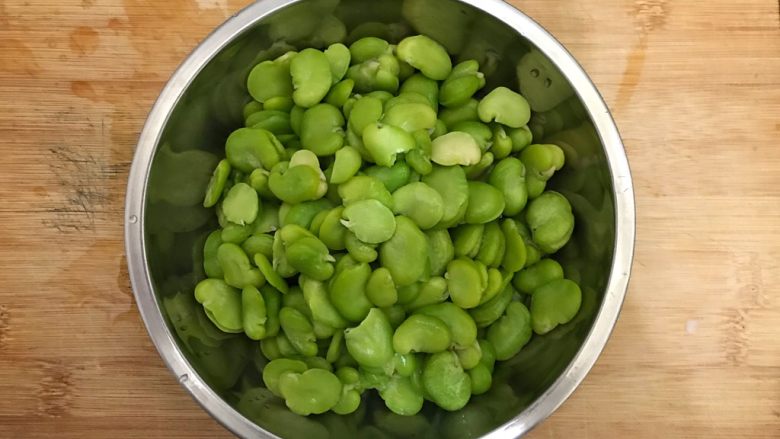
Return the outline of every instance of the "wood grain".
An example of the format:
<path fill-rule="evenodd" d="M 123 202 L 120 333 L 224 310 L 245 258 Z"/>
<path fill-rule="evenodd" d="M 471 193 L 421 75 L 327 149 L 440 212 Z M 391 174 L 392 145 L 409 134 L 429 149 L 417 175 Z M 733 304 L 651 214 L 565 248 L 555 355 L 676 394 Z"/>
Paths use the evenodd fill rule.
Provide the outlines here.
<path fill-rule="evenodd" d="M 556 35 L 582 63 L 610 105 L 624 138 L 633 173 L 638 209 L 636 258 L 628 298 L 613 337 L 592 372 L 570 400 L 530 437 L 780 437 L 780 86 L 780 13 L 776 0 L 654 0 L 578 1 L 514 0 L 517 5 Z M 0 437 L 230 437 L 176 383 L 153 348 L 134 305 L 126 271 L 122 238 L 122 215 L 126 180 L 134 145 L 149 108 L 170 73 L 195 44 L 248 1 L 48 0 L 34 2 L 0 1 L 0 251 Z"/>

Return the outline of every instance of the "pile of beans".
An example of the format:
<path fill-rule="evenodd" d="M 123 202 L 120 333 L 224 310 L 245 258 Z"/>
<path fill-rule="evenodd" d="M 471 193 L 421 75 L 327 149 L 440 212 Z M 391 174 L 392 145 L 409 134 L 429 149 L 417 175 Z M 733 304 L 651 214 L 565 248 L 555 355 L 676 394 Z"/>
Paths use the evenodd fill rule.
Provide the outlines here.
<path fill-rule="evenodd" d="M 572 319 L 579 310 L 582 295 L 576 282 L 565 279 L 562 267 L 549 257 L 568 242 L 574 227 L 574 215 L 565 196 L 545 189 L 547 181 L 564 166 L 564 152 L 554 144 L 533 144 L 528 124 L 532 112 L 522 95 L 503 86 L 485 92 L 485 79 L 477 62 L 469 59 L 454 66 L 444 47 L 425 35 L 406 37 L 397 46 L 369 36 L 350 45 L 334 44 L 323 51 L 306 48 L 254 66 L 246 83 L 252 99 L 244 108 L 246 126 L 233 132 L 226 141 L 225 158 L 217 166 L 205 194 L 204 207 L 214 207 L 221 227 L 208 236 L 203 252 L 206 277 L 193 292 L 214 325 L 225 333 L 241 333 L 258 342 L 266 360 L 261 372 L 265 386 L 296 414 L 351 413 L 360 406 L 365 392 L 374 388 L 390 410 L 403 416 L 419 413 L 426 399 L 446 410 L 457 410 L 491 387 L 495 362 L 510 359 L 536 334 L 545 334 Z"/>

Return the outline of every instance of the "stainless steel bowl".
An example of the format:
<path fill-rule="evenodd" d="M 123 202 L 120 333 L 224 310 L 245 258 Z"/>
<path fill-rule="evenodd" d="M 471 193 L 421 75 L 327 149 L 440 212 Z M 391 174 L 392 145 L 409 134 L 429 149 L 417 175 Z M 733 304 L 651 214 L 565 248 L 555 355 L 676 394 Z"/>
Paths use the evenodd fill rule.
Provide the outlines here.
<path fill-rule="evenodd" d="M 614 326 L 626 292 L 634 247 L 635 217 L 631 176 L 619 134 L 601 96 L 576 61 L 549 33 L 522 13 L 498 0 L 265 0 L 252 4 L 219 27 L 184 61 L 165 87 L 150 114 L 141 135 L 129 178 L 126 206 L 126 246 L 130 275 L 139 309 L 159 353 L 182 384 L 205 409 L 235 434 L 244 437 L 340 436 L 334 429 L 341 421 L 359 425 L 362 432 L 370 436 L 376 427 L 391 435 L 501 438 L 521 436 L 551 414 L 575 389 L 594 364 Z M 235 410 L 235 388 L 257 384 L 252 372 L 252 345 L 235 339 L 208 345 L 191 336 L 203 322 L 190 292 L 202 275 L 200 254 L 205 233 L 214 226 L 213 212 L 200 207 L 204 185 L 230 131 L 241 125 L 241 107 L 247 96 L 244 85 L 248 69 L 255 63 L 278 55 L 294 47 L 321 46 L 334 40 L 372 34 L 396 40 L 409 33 L 424 33 L 437 38 L 459 59 L 478 58 L 486 73 L 489 88 L 501 84 L 522 88 L 536 112 L 531 124 L 537 141 L 561 144 L 567 155 L 567 168 L 550 183 L 572 201 L 577 223 L 573 240 L 559 253 L 568 277 L 580 282 L 583 290 L 583 308 L 573 321 L 542 337 L 537 337 L 516 357 L 498 367 L 491 392 L 473 399 L 466 408 L 453 414 L 427 406 L 419 417 L 399 422 L 382 409 L 382 405 L 369 401 L 358 414 L 341 420 L 324 417 L 294 419 L 253 414 L 254 422 Z M 190 313 L 167 313 L 178 299 Z"/>

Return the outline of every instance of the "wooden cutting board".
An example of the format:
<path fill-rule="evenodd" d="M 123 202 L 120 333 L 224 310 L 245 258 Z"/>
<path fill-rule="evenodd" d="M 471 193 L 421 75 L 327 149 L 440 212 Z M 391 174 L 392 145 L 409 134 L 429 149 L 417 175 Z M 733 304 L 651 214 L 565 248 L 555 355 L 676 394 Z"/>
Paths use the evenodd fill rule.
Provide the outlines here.
<path fill-rule="evenodd" d="M 612 339 L 591 373 L 569 401 L 530 437 L 780 437 L 780 17 L 777 0 L 588 0 L 574 1 L 514 0 L 515 4 L 553 32 L 583 64 L 610 106 L 622 132 L 632 168 L 637 200 L 637 246 L 630 292 Z M 162 363 L 144 329 L 130 292 L 123 247 L 123 207 L 126 179 L 136 139 L 151 105 L 174 68 L 209 31 L 249 1 L 245 0 L 85 0 L 39 1 L 7 0 L 0 2 L 0 323 L 0 437 L 122 438 L 230 436 L 184 392 Z"/>

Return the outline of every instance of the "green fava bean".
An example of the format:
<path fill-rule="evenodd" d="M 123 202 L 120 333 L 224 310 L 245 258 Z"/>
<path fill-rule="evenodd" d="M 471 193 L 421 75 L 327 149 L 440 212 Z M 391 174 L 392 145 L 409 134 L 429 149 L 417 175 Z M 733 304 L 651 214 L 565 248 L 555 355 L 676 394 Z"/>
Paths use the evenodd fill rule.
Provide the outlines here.
<path fill-rule="evenodd" d="M 447 281 L 442 277 L 435 276 L 429 279 L 421 286 L 415 298 L 406 304 L 407 309 L 413 310 L 430 305 L 444 302 L 449 296 L 447 289 Z"/>
<path fill-rule="evenodd" d="M 426 232 L 426 236 L 429 244 L 429 259 L 432 276 L 440 276 L 444 274 L 447 265 L 455 256 L 453 243 L 449 233 L 446 229 L 439 229 L 437 230 L 431 230 Z"/>
<path fill-rule="evenodd" d="M 245 121 L 251 114 L 263 110 L 263 104 L 254 100 L 252 100 L 244 106 L 242 114 Z"/>
<path fill-rule="evenodd" d="M 252 114 L 246 121 L 246 126 L 255 129 L 264 129 L 276 135 L 292 134 L 292 130 L 290 124 L 290 117 L 287 112 L 275 110 L 265 110 Z"/>
<path fill-rule="evenodd" d="M 244 332 L 251 340 L 262 340 L 266 335 L 266 331 L 265 324 L 267 320 L 267 312 L 265 302 L 263 297 L 257 288 L 251 286 L 242 289 L 242 317 Z"/>
<path fill-rule="evenodd" d="M 485 228 L 480 246 L 476 259 L 489 267 L 498 267 L 503 260 L 506 247 L 506 241 L 500 226 L 496 220 L 485 225 Z"/>
<path fill-rule="evenodd" d="M 268 186 L 268 180 L 270 173 L 264 169 L 259 168 L 252 171 L 247 181 L 247 183 L 263 198 L 269 199 L 274 197 L 270 190 Z"/>
<path fill-rule="evenodd" d="M 392 167 L 376 166 L 372 166 L 363 170 L 363 173 L 368 176 L 375 178 L 383 183 L 389 192 L 394 192 L 399 188 L 405 185 L 409 182 L 411 171 L 409 166 L 403 161 L 397 161 Z"/>
<path fill-rule="evenodd" d="M 546 181 L 538 178 L 533 174 L 528 174 L 526 178 L 526 188 L 528 195 L 528 199 L 534 199 L 538 197 L 545 191 L 546 187 Z"/>
<path fill-rule="evenodd" d="M 223 158 L 218 164 L 214 170 L 212 176 L 209 181 L 204 199 L 203 206 L 207 208 L 212 207 L 217 203 L 225 187 L 229 175 L 231 171 L 231 167 L 229 161 Z"/>
<path fill-rule="evenodd" d="M 330 255 L 327 247 L 319 239 L 312 237 L 304 237 L 288 245 L 286 252 L 286 258 L 290 265 L 301 273 L 316 280 L 328 280 L 333 274 L 334 270 L 333 266 L 334 258 Z"/>
<path fill-rule="evenodd" d="M 266 388 L 272 392 L 273 394 L 282 397 L 281 393 L 279 389 L 279 383 L 281 376 L 287 373 L 304 373 L 308 368 L 307 364 L 300 360 L 284 358 L 278 358 L 270 361 L 263 369 L 262 374 L 262 378 Z"/>
<path fill-rule="evenodd" d="M 222 229 L 222 233 L 221 237 L 223 242 L 227 242 L 237 244 L 241 244 L 250 236 L 252 232 L 252 228 L 251 224 L 239 225 L 234 223 L 230 223 Z"/>
<path fill-rule="evenodd" d="M 260 207 L 260 202 L 257 192 L 251 187 L 245 183 L 238 183 L 232 187 L 223 201 L 222 206 L 222 210 L 227 220 L 233 223 L 242 225 L 254 222 L 257 217 Z"/>
<path fill-rule="evenodd" d="M 372 308 L 364 320 L 357 327 L 345 330 L 345 337 L 347 349 L 352 357 L 363 367 L 380 369 L 392 363 L 394 354 L 393 347 L 393 331 L 384 313 L 379 308 Z"/>
<path fill-rule="evenodd" d="M 352 132 L 361 136 L 366 127 L 376 122 L 382 117 L 383 111 L 383 104 L 380 99 L 370 96 L 362 96 L 354 104 L 350 113 L 348 123 L 348 127 Z"/>
<path fill-rule="evenodd" d="M 344 330 L 337 330 L 332 337 L 327 350 L 326 355 L 326 360 L 331 363 L 335 363 L 342 355 L 342 348 L 344 344 Z"/>
<path fill-rule="evenodd" d="M 418 143 L 418 148 L 408 152 L 406 155 L 406 161 L 412 169 L 421 175 L 426 175 L 430 173 L 433 169 L 429 154 L 424 153 L 420 148 Z"/>
<path fill-rule="evenodd" d="M 463 348 L 471 345 L 476 341 L 477 335 L 477 328 L 475 323 L 470 314 L 451 302 L 444 302 L 438 304 L 430 305 L 416 310 L 414 313 L 439 318 L 448 328 L 452 336 L 452 343 L 457 347 Z"/>
<path fill-rule="evenodd" d="M 287 259 L 285 250 L 284 243 L 281 237 L 281 233 L 275 233 L 272 248 L 272 266 L 276 272 L 280 274 L 283 277 L 290 277 L 297 273 L 297 270 L 292 267 Z"/>
<path fill-rule="evenodd" d="M 400 354 L 396 353 L 394 356 L 394 373 L 403 377 L 410 377 L 419 371 L 421 365 L 417 354 Z"/>
<path fill-rule="evenodd" d="M 296 105 L 291 109 L 290 114 L 290 124 L 291 128 L 296 135 L 300 136 L 301 132 L 301 128 L 304 112 L 305 114 L 306 109 L 302 107 Z"/>
<path fill-rule="evenodd" d="M 350 322 L 359 322 L 363 320 L 369 312 L 372 305 L 366 296 L 366 285 L 371 273 L 371 267 L 366 263 L 358 263 L 350 258 L 344 259 L 344 263 L 335 274 L 330 282 L 329 289 L 329 295 L 331 302 L 341 315 Z"/>
<path fill-rule="evenodd" d="M 480 305 L 489 301 L 497 295 L 511 282 L 513 274 L 506 274 L 495 268 L 490 268 L 488 271 L 488 279 L 487 286 L 480 301 Z"/>
<path fill-rule="evenodd" d="M 344 130 L 343 132 L 344 119 L 342 114 L 337 107 L 326 103 L 314 105 L 304 112 L 301 122 L 300 132 L 301 144 L 304 148 L 313 152 L 318 156 L 325 156 L 332 155 L 344 145 Z"/>
<path fill-rule="evenodd" d="M 459 106 L 467 103 L 475 93 L 485 85 L 484 73 L 479 72 L 479 65 L 477 61 L 473 60 L 467 60 L 455 66 L 451 73 L 442 85 L 439 93 L 441 105 L 447 107 Z"/>
<path fill-rule="evenodd" d="M 422 376 L 425 390 L 429 398 L 440 407 L 446 410 L 453 411 L 463 408 L 469 401 L 471 394 L 471 384 L 469 375 L 463 370 L 456 354 L 450 351 L 433 354 L 427 361 Z"/>
<path fill-rule="evenodd" d="M 318 349 L 313 327 L 308 318 L 298 310 L 287 306 L 280 308 L 279 317 L 281 328 L 291 345 L 302 355 L 308 357 L 316 356 Z"/>
<path fill-rule="evenodd" d="M 327 56 L 322 52 L 315 49 L 311 49 L 307 48 L 298 53 L 290 62 L 290 72 L 292 79 L 294 90 L 292 96 L 296 105 L 306 108 L 310 108 L 320 102 L 327 94 L 332 84 L 333 78 L 330 63 Z"/>
<path fill-rule="evenodd" d="M 424 96 L 433 110 L 438 108 L 439 85 L 436 81 L 418 73 L 411 76 L 403 82 L 399 90 L 401 94 L 408 93 L 415 93 Z"/>
<path fill-rule="evenodd" d="M 318 236 L 322 225 L 325 219 L 330 212 L 330 210 L 325 210 L 317 213 L 312 220 L 310 225 L 308 229 L 313 235 Z"/>
<path fill-rule="evenodd" d="M 342 385 L 337 376 L 328 371 L 320 369 L 309 369 L 301 374 L 291 373 L 283 374 L 279 381 L 279 389 L 288 408 L 298 415 L 307 416 L 311 414 L 321 414 L 331 409 L 340 401 Z"/>
<path fill-rule="evenodd" d="M 273 269 L 272 265 L 267 256 L 261 253 L 256 253 L 253 258 L 255 264 L 268 282 L 268 283 L 281 292 L 286 294 L 288 292 L 289 288 L 286 281 Z"/>
<path fill-rule="evenodd" d="M 398 45 L 396 51 L 399 59 L 409 64 L 419 70 L 427 77 L 434 80 L 445 80 L 452 70 L 452 63 L 449 55 L 444 47 L 434 40 L 424 35 L 418 35 L 403 39 Z"/>
<path fill-rule="evenodd" d="M 437 191 L 442 197 L 444 207 L 444 211 L 441 222 L 436 227 L 443 228 L 448 228 L 460 222 L 467 208 L 468 200 L 468 184 L 465 173 L 461 167 L 457 166 L 447 167 L 435 166 L 432 172 L 422 178 L 422 182 L 428 185 Z"/>
<path fill-rule="evenodd" d="M 263 296 L 266 307 L 266 311 L 267 319 L 265 325 L 266 333 L 266 337 L 274 337 L 279 333 L 280 325 L 278 316 L 281 306 L 281 294 L 271 286 L 267 285 L 260 289 L 261 293 Z"/>
<path fill-rule="evenodd" d="M 562 149 L 558 146 L 553 144 L 535 144 L 527 147 L 520 153 L 520 158 L 534 178 L 541 181 L 548 181 L 556 171 L 561 169 L 565 162 L 565 156 Z"/>
<path fill-rule="evenodd" d="M 410 133 L 423 129 L 431 129 L 435 126 L 437 118 L 436 112 L 426 103 L 402 103 L 393 106 L 385 111 L 382 121 L 384 123 L 398 127 Z"/>
<path fill-rule="evenodd" d="M 553 253 L 565 245 L 571 236 L 574 226 L 574 217 L 568 200 L 560 193 L 548 191 L 531 201 L 526 211 L 526 220 L 532 234 L 533 240 L 541 250 L 547 253 Z"/>
<path fill-rule="evenodd" d="M 479 145 L 474 138 L 470 134 L 462 132 L 450 132 L 434 139 L 432 142 L 431 160 L 437 164 L 444 166 L 450 166 L 459 165 L 466 166 L 478 164 L 482 156 L 482 152 Z"/>
<path fill-rule="evenodd" d="M 512 141 L 512 152 L 518 152 L 522 150 L 531 144 L 533 140 L 533 135 L 531 131 L 528 126 L 523 126 L 523 127 L 512 129 L 508 133 L 510 138 Z"/>
<path fill-rule="evenodd" d="M 221 234 L 221 230 L 216 230 L 209 234 L 204 244 L 203 257 L 203 267 L 206 274 L 209 278 L 223 278 L 224 274 L 218 260 L 217 256 L 218 248 L 222 243 Z"/>
<path fill-rule="evenodd" d="M 273 169 L 270 175 L 268 183 L 271 191 L 277 198 L 288 204 L 297 204 L 305 201 L 314 200 L 320 198 L 321 185 L 321 181 L 319 172 L 311 167 L 302 165 L 290 167 L 288 163 L 282 162 Z"/>
<path fill-rule="evenodd" d="M 354 64 L 359 64 L 374 58 L 376 58 L 391 51 L 390 44 L 386 41 L 382 39 L 374 37 L 365 37 L 356 41 L 350 45 L 349 50 Z"/>
<path fill-rule="evenodd" d="M 335 307 L 330 301 L 325 285 L 321 282 L 301 276 L 299 282 L 303 291 L 304 298 L 312 314 L 312 319 L 316 322 L 320 322 L 331 327 L 340 329 L 348 327 L 348 322 L 340 315 Z"/>
<path fill-rule="evenodd" d="M 354 176 L 359 170 L 362 164 L 362 159 L 360 154 L 354 147 L 346 146 L 336 152 L 330 179 L 330 184 L 342 184 Z"/>
<path fill-rule="evenodd" d="M 526 174 L 526 170 L 523 162 L 513 157 L 509 157 L 498 162 L 491 172 L 489 177 L 488 182 L 502 193 L 505 201 L 504 216 L 514 216 L 520 213 L 527 203 Z"/>
<path fill-rule="evenodd" d="M 367 199 L 351 203 L 344 208 L 342 224 L 355 234 L 360 241 L 371 244 L 378 244 L 387 241 L 393 236 L 396 226 L 395 218 L 392 211 L 380 202 L 372 199 Z"/>
<path fill-rule="evenodd" d="M 333 372 L 333 366 L 325 358 L 316 356 L 314 357 L 303 357 L 302 359 L 307 365 L 309 369 L 319 369 Z"/>
<path fill-rule="evenodd" d="M 480 364 L 482 353 L 479 345 L 476 340 L 472 344 L 461 349 L 455 351 L 458 356 L 460 362 L 463 369 L 468 370 L 472 369 Z"/>
<path fill-rule="evenodd" d="M 327 199 L 318 199 L 320 200 L 307 201 L 291 206 L 284 216 L 283 222 L 282 220 L 280 225 L 285 226 L 289 224 L 295 224 L 305 228 L 310 228 L 314 218 L 321 212 L 328 211 L 334 207 L 332 202 Z"/>
<path fill-rule="evenodd" d="M 381 91 L 394 92 L 398 89 L 399 81 L 398 75 L 400 67 L 397 59 L 389 53 L 350 67 L 347 73 L 347 77 L 355 81 L 355 89 L 361 93 L 367 93 L 375 91 Z"/>
<path fill-rule="evenodd" d="M 479 146 L 482 151 L 489 149 L 492 144 L 492 139 L 493 133 L 489 126 L 479 121 L 472 121 L 461 121 L 448 128 L 452 132 L 462 132 L 467 133 L 472 136 Z"/>
<path fill-rule="evenodd" d="M 519 230 L 518 224 L 514 219 L 507 218 L 502 222 L 501 226 L 506 242 L 506 249 L 501 264 L 503 268 L 511 273 L 519 272 L 525 266 L 527 259 L 527 250 L 524 239 Z"/>
<path fill-rule="evenodd" d="M 333 86 L 325 98 L 325 102 L 330 105 L 340 108 L 343 107 L 351 95 L 354 87 L 354 81 L 351 79 L 344 79 Z"/>
<path fill-rule="evenodd" d="M 493 144 L 490 150 L 494 155 L 497 160 L 502 160 L 512 153 L 513 144 L 511 139 L 502 125 L 496 123 L 493 127 Z"/>
<path fill-rule="evenodd" d="M 511 302 L 507 307 L 504 315 L 497 321 L 490 326 L 487 333 L 487 340 L 495 347 L 496 359 L 502 361 L 507 360 L 517 354 L 530 339 L 532 334 L 531 325 L 531 315 L 528 309 L 521 302 Z"/>
<path fill-rule="evenodd" d="M 263 108 L 264 110 L 281 111 L 289 114 L 291 110 L 295 105 L 292 97 L 288 96 L 279 96 L 270 98 L 264 103 Z"/>
<path fill-rule="evenodd" d="M 560 264 L 554 260 L 546 258 L 524 269 L 515 275 L 513 282 L 513 286 L 519 291 L 525 294 L 531 294 L 540 287 L 552 281 L 564 278 L 564 271 Z"/>
<path fill-rule="evenodd" d="M 217 253 L 217 259 L 224 273 L 224 278 L 226 283 L 236 288 L 244 288 L 248 286 L 260 287 L 266 282 L 259 270 L 252 268 L 248 257 L 238 245 L 231 243 L 224 243 L 219 246 Z"/>
<path fill-rule="evenodd" d="M 406 377 L 393 377 L 384 388 L 380 390 L 380 396 L 384 401 L 388 409 L 394 413 L 404 416 L 412 416 L 418 413 L 422 408 L 424 401 L 422 392 L 416 388 L 410 379 Z"/>
<path fill-rule="evenodd" d="M 272 169 L 281 159 L 281 155 L 283 151 L 283 147 L 272 133 L 266 130 L 257 128 L 240 128 L 231 133 L 226 142 L 226 157 L 232 167 L 242 172 L 251 173 L 254 169 L 261 168 L 268 170 Z"/>
<path fill-rule="evenodd" d="M 485 287 L 482 280 L 478 267 L 473 261 L 464 258 L 460 258 L 452 261 L 448 264 L 446 273 L 444 277 L 447 279 L 449 292 L 453 303 L 464 309 L 474 308 L 479 305 Z"/>
<path fill-rule="evenodd" d="M 393 209 L 393 199 L 390 193 L 382 182 L 374 177 L 357 175 L 338 187 L 338 193 L 345 206 L 361 200 L 372 199 L 379 201 L 387 207 Z"/>
<path fill-rule="evenodd" d="M 293 87 L 289 64 L 271 61 L 264 61 L 253 68 L 250 72 L 247 81 L 247 87 L 250 95 L 257 101 L 261 103 L 271 98 L 279 96 L 292 96 L 293 91 Z"/>
<path fill-rule="evenodd" d="M 396 229 L 394 235 L 380 246 L 379 257 L 380 263 L 390 271 L 396 286 L 405 286 L 416 282 L 425 272 L 427 268 L 428 246 L 426 237 L 411 219 L 399 215 L 396 219 Z"/>
<path fill-rule="evenodd" d="M 465 170 L 468 180 L 477 180 L 481 179 L 483 174 L 492 166 L 494 160 L 494 156 L 491 152 L 487 152 L 482 155 L 482 157 L 478 163 L 474 165 L 466 167 Z"/>
<path fill-rule="evenodd" d="M 421 182 L 415 182 L 402 187 L 393 193 L 394 207 L 394 213 L 406 216 L 412 220 L 423 230 L 431 228 L 438 224 L 442 219 L 444 212 L 444 203 L 440 194 L 435 190 L 426 184 Z"/>
<path fill-rule="evenodd" d="M 422 288 L 423 282 L 417 282 L 407 285 L 397 288 L 398 298 L 398 303 L 402 305 L 406 308 L 409 304 L 415 300 L 420 293 Z"/>
<path fill-rule="evenodd" d="M 415 148 L 416 144 L 414 138 L 407 132 L 400 128 L 390 125 L 379 123 L 371 123 L 362 132 L 363 140 L 365 147 L 378 165 L 390 167 L 395 163 L 397 154 L 407 152 Z"/>
<path fill-rule="evenodd" d="M 468 182 L 468 187 L 469 201 L 464 218 L 467 223 L 472 224 L 482 224 L 490 222 L 499 217 L 504 210 L 505 206 L 504 198 L 501 192 L 494 187 L 486 183 L 476 181 Z"/>
<path fill-rule="evenodd" d="M 394 305 L 398 299 L 398 295 L 390 272 L 387 268 L 381 267 L 373 271 L 366 284 L 366 296 L 376 307 L 388 307 Z"/>
<path fill-rule="evenodd" d="M 241 296 L 240 292 L 223 281 L 219 279 L 205 279 L 197 284 L 195 288 L 195 297 L 198 302 L 202 304 L 205 312 L 209 319 L 218 328 L 224 332 L 233 333 L 238 333 L 243 331 L 242 311 Z"/>
<path fill-rule="evenodd" d="M 521 221 L 515 221 L 517 228 L 518 233 L 522 236 L 525 242 L 526 247 L 526 251 L 527 257 L 525 266 L 529 266 L 536 263 L 542 258 L 543 254 L 537 245 L 532 239 L 531 234 L 526 225 Z"/>
<path fill-rule="evenodd" d="M 371 92 L 364 96 L 372 97 L 380 100 L 383 104 L 387 102 L 389 100 L 393 98 L 393 94 L 389 92 L 382 90 L 376 90 Z"/>
<path fill-rule="evenodd" d="M 566 279 L 557 279 L 540 286 L 533 291 L 531 302 L 531 324 L 535 333 L 543 335 L 551 331 L 558 325 L 567 323 L 575 317 L 580 308 L 582 300 L 582 294 L 578 285 L 573 281 Z"/>
<path fill-rule="evenodd" d="M 344 240 L 346 249 L 350 256 L 359 262 L 371 263 L 378 258 L 378 254 L 374 245 L 365 243 L 357 238 L 354 233 L 347 232 Z"/>
<path fill-rule="evenodd" d="M 451 127 L 463 121 L 479 121 L 478 108 L 480 102 L 475 99 L 470 99 L 466 104 L 456 107 L 444 108 L 438 115 L 439 119 L 443 122 L 446 127 Z"/>
<path fill-rule="evenodd" d="M 492 387 L 492 374 L 486 366 L 480 363 L 473 368 L 468 370 L 469 376 L 471 380 L 471 393 L 474 395 L 480 395 L 486 393 Z"/>
<path fill-rule="evenodd" d="M 513 128 L 519 128 L 527 124 L 530 120 L 531 113 L 529 104 L 523 96 L 505 87 L 498 87 L 494 89 L 480 101 L 478 108 L 478 113 L 481 120 L 486 123 L 494 121 Z"/>
<path fill-rule="evenodd" d="M 493 298 L 473 309 L 469 310 L 469 313 L 476 323 L 478 328 L 483 328 L 489 326 L 494 322 L 500 318 L 506 308 L 512 300 L 512 296 L 514 292 L 511 287 L 506 287 L 503 291 Z"/>
<path fill-rule="evenodd" d="M 435 353 L 443 351 L 449 348 L 452 342 L 452 337 L 449 329 L 445 323 L 438 318 L 429 316 L 422 314 L 415 314 L 410 316 L 396 329 L 392 339 L 393 347 L 398 354 L 408 354 L 413 352 L 426 353 Z"/>
<path fill-rule="evenodd" d="M 329 46 L 324 52 L 324 53 L 329 63 L 332 76 L 332 83 L 335 84 L 342 80 L 349 67 L 351 59 L 351 54 L 349 49 L 343 44 L 339 43 L 336 43 Z"/>
<path fill-rule="evenodd" d="M 383 312 L 387 317 L 390 323 L 392 328 L 397 328 L 405 320 L 406 316 L 406 312 L 402 306 L 398 304 L 389 307 L 385 307 L 381 308 Z"/>
<path fill-rule="evenodd" d="M 343 207 L 337 207 L 328 212 L 321 225 L 319 231 L 319 238 L 328 248 L 335 251 L 344 250 L 345 246 L 345 239 L 348 231 L 341 222 L 341 220 L 344 209 Z"/>
<path fill-rule="evenodd" d="M 384 104 L 384 112 L 387 113 L 391 111 L 396 106 L 410 104 L 419 104 L 423 105 L 430 106 L 428 100 L 425 96 L 415 93 L 402 93 L 398 95 L 387 100 Z"/>

